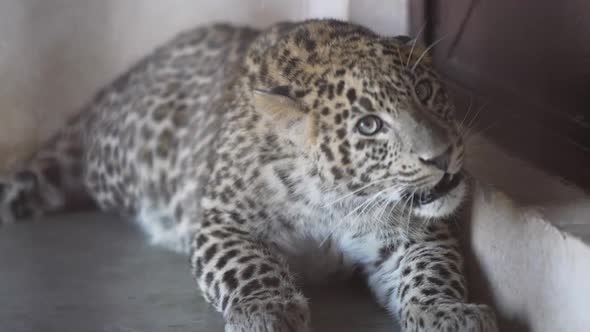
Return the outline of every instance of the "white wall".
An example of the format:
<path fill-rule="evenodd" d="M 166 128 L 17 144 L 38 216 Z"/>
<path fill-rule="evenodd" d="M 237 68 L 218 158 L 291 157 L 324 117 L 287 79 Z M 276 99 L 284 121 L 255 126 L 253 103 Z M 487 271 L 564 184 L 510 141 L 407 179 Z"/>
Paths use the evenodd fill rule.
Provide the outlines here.
<path fill-rule="evenodd" d="M 62 124 L 67 114 L 75 111 L 88 100 L 94 91 L 114 78 L 135 60 L 182 29 L 213 21 L 226 21 L 263 27 L 279 20 L 298 20 L 310 17 L 333 17 L 345 19 L 351 14 L 353 20 L 392 34 L 403 33 L 406 11 L 393 9 L 405 7 L 406 0 L 387 1 L 337 0 L 326 1 L 302 0 L 275 1 L 270 0 L 80 0 L 1 0 L 0 5 L 0 170 L 8 162 L 21 158 L 28 153 Z"/>
<path fill-rule="evenodd" d="M 367 25 L 377 32 L 384 35 L 390 35 L 407 34 L 409 30 L 409 0 L 393 0 L 389 1 L 385 0 L 351 0 L 349 6 L 349 20 Z"/>

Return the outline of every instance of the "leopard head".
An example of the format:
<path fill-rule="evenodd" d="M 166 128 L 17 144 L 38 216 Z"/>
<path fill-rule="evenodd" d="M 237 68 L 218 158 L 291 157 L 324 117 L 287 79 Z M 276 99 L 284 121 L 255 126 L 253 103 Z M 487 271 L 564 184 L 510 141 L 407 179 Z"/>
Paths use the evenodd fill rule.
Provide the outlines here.
<path fill-rule="evenodd" d="M 251 47 L 247 60 L 248 76 L 255 107 L 277 117 L 277 131 L 286 136 L 304 138 L 298 141 L 315 165 L 326 190 L 360 199 L 371 200 L 403 206 L 415 215 L 427 218 L 441 218 L 454 212 L 463 199 L 466 186 L 461 175 L 464 149 L 459 127 L 454 117 L 454 108 L 426 50 L 406 38 L 380 36 L 365 28 L 352 24 L 331 20 L 313 20 L 298 24 L 282 24 L 259 38 Z"/>

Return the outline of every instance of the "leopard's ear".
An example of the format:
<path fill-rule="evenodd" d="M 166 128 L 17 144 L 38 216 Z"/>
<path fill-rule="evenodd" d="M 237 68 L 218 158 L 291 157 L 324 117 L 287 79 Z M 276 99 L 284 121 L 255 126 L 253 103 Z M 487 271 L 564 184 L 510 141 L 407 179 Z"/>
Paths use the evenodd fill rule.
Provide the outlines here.
<path fill-rule="evenodd" d="M 423 50 L 426 48 L 422 39 L 418 37 L 413 37 L 405 35 L 398 35 L 391 38 L 394 40 L 402 46 L 406 46 L 410 48 L 418 49 Z"/>
<path fill-rule="evenodd" d="M 418 62 L 432 64 L 432 57 L 430 53 L 431 49 L 434 44 L 438 43 L 438 41 L 432 44 L 428 47 L 424 44 L 423 40 L 417 37 L 413 38 L 408 36 L 402 36 L 393 37 L 399 44 L 404 46 L 404 50 L 403 52 L 406 58 L 411 56 L 411 59 L 409 59 L 408 64 L 412 65 Z"/>
<path fill-rule="evenodd" d="M 254 106 L 259 112 L 268 116 L 272 121 L 272 126 L 276 129 L 280 136 L 296 143 L 305 143 L 310 131 L 312 128 L 306 120 L 310 118 L 304 111 L 300 103 L 288 95 L 288 90 L 282 87 L 278 87 L 270 90 L 271 91 L 254 90 L 253 101 L 254 99 Z"/>
<path fill-rule="evenodd" d="M 286 119 L 291 120 L 302 117 L 304 114 L 299 103 L 294 99 L 289 96 L 289 90 L 288 86 L 280 86 L 269 90 L 254 90 L 254 105 L 256 109 L 265 113 L 276 119 Z"/>
<path fill-rule="evenodd" d="M 413 38 L 409 36 L 405 35 L 398 35 L 391 38 L 403 45 L 407 45 L 412 43 L 413 42 Z"/>

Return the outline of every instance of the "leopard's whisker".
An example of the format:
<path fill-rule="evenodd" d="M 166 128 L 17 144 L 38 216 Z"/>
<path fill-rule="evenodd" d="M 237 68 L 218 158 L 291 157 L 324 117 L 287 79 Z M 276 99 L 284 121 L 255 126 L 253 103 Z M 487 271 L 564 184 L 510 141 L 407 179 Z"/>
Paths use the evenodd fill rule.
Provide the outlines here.
<path fill-rule="evenodd" d="M 383 190 L 379 192 L 371 199 L 371 202 L 367 205 L 363 209 L 359 211 L 359 216 L 363 216 L 365 213 L 366 210 L 367 212 L 367 213 L 373 208 L 376 203 L 378 203 L 380 202 L 376 199 L 383 194 L 387 190 Z"/>
<path fill-rule="evenodd" d="M 380 191 L 375 194 L 369 199 L 364 202 L 355 208 L 345 215 L 342 219 L 345 220 L 350 216 L 356 212 L 360 209 L 364 207 L 368 204 L 369 204 L 384 192 Z"/>
<path fill-rule="evenodd" d="M 412 46 L 409 54 L 407 62 L 405 66 L 405 67 L 409 67 L 410 62 L 412 58 L 413 52 L 415 48 L 417 41 L 426 25 L 426 21 L 421 27 L 413 40 Z"/>
<path fill-rule="evenodd" d="M 351 211 L 341 219 L 338 223 L 342 223 L 342 220 L 346 220 L 349 216 L 353 214 L 367 204 L 371 203 L 370 202 L 381 194 L 382 194 L 382 190 L 378 192 L 371 198 L 367 200 L 361 204 Z M 321 248 L 328 238 L 330 238 L 338 228 L 339 227 L 334 227 L 322 241 L 320 242 L 319 247 Z"/>
<path fill-rule="evenodd" d="M 462 131 L 464 127 L 464 124 L 465 122 L 472 110 L 473 103 L 473 99 L 471 98 L 470 98 L 468 107 L 466 112 L 463 117 L 463 118 L 459 124 L 458 125 L 459 131 L 459 135 L 463 136 L 463 132 Z"/>
<path fill-rule="evenodd" d="M 383 216 L 385 215 L 386 207 L 392 202 L 391 199 L 386 198 L 382 200 L 378 207 L 375 208 L 379 211 L 378 212 L 376 219 L 378 220 L 382 220 Z"/>
<path fill-rule="evenodd" d="M 402 65 L 404 62 L 402 55 L 402 53 L 401 49 L 399 45 L 399 43 L 397 44 L 396 45 L 398 57 L 398 59 Z"/>
<path fill-rule="evenodd" d="M 380 202 L 376 199 L 380 196 L 393 188 L 395 189 L 399 188 L 396 186 L 392 186 L 394 187 L 387 188 L 380 191 L 375 194 L 351 211 L 344 216 L 338 224 L 342 223 L 342 220 L 346 220 L 349 216 L 353 214 L 357 211 L 362 208 L 363 209 L 359 214 L 361 217 L 365 211 L 370 211 L 373 206 Z M 320 247 L 326 242 L 328 238 L 332 236 L 337 229 L 337 227 L 333 227 L 335 228 L 320 242 Z"/>
<path fill-rule="evenodd" d="M 411 71 L 413 72 L 422 60 L 427 53 L 437 44 L 446 38 L 449 35 L 445 35 L 435 41 L 429 46 L 424 50 L 414 65 L 412 66 Z"/>
<path fill-rule="evenodd" d="M 382 211 L 379 217 L 380 219 L 384 214 L 387 216 L 392 216 L 392 212 L 393 213 L 395 208 L 399 205 L 402 200 L 400 196 L 400 199 L 390 199 L 385 203 Z"/>
<path fill-rule="evenodd" d="M 483 135 L 488 131 L 496 126 L 503 121 L 501 120 L 503 119 L 497 119 L 487 126 L 479 130 L 471 130 L 469 134 L 465 138 L 466 143 L 476 135 L 476 134 L 481 136 Z"/>
<path fill-rule="evenodd" d="M 370 187 L 371 186 L 376 185 L 380 183 L 393 180 L 397 178 L 397 176 L 393 176 L 383 179 L 381 179 L 373 181 L 362 187 L 356 190 L 346 194 L 338 198 L 331 202 L 323 204 L 322 207 L 327 207 L 354 195 L 361 191 L 366 189 Z"/>
<path fill-rule="evenodd" d="M 484 108 L 486 108 L 488 104 L 486 103 L 485 103 L 480 106 L 477 111 L 474 115 L 470 120 L 466 126 L 467 130 L 468 131 L 464 132 L 464 136 L 467 137 L 470 131 L 474 128 L 474 124 L 476 120 L 479 116 Z"/>
<path fill-rule="evenodd" d="M 414 196 L 417 191 L 415 188 L 410 196 L 410 203 L 407 216 L 406 227 L 406 232 L 409 233 L 410 226 L 412 214 L 414 200 Z"/>

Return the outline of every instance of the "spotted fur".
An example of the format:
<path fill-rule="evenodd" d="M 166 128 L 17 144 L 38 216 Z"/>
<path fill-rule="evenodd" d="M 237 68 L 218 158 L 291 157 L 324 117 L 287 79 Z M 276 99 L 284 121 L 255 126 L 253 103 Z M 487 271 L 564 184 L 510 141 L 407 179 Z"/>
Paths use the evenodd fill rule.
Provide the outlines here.
<path fill-rule="evenodd" d="M 330 20 L 278 24 L 262 32 L 220 24 L 185 32 L 149 56 L 104 90 L 54 138 L 18 171 L 0 180 L 0 217 L 4 225 L 60 209 L 75 197 L 90 196 L 103 209 L 120 211 L 136 218 L 152 242 L 189 255 L 194 278 L 206 300 L 225 316 L 227 331 L 310 331 L 308 303 L 297 288 L 297 278 L 316 279 L 343 277 L 355 272 L 363 273 L 378 302 L 399 318 L 405 331 L 497 331 L 493 312 L 486 306 L 467 303 L 467 290 L 462 270 L 462 259 L 451 216 L 463 199 L 466 184 L 461 180 L 463 145 L 451 104 L 425 50 L 404 38 L 382 37 L 361 26 Z"/>

